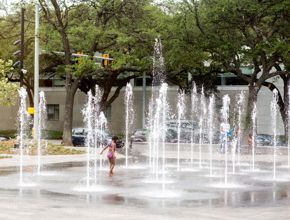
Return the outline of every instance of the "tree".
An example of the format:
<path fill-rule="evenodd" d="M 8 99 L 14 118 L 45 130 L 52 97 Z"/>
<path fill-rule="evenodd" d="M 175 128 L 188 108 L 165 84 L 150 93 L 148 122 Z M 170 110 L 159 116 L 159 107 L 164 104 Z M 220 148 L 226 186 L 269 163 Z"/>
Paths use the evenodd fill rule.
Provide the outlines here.
<path fill-rule="evenodd" d="M 151 62 L 150 58 L 152 45 L 153 40 L 152 36 L 155 31 L 150 22 L 153 22 L 146 16 L 150 14 L 153 6 L 150 5 L 150 1 L 145 0 L 137 2 L 132 0 L 126 1 L 117 0 L 91 1 L 82 1 L 82 3 L 74 4 L 68 6 L 64 1 L 51 0 L 51 5 L 48 5 L 46 1 L 39 0 L 43 13 L 48 25 L 48 29 L 42 37 L 42 40 L 46 42 L 47 46 L 54 49 L 50 51 L 53 56 L 58 56 L 61 64 L 57 67 L 55 72 L 65 72 L 66 97 L 63 139 L 64 144 L 71 144 L 72 114 L 74 96 L 78 88 L 85 92 L 95 87 L 95 84 L 99 84 L 103 89 L 103 95 L 101 101 L 102 110 L 112 103 L 129 80 L 138 77 L 144 71 L 148 71 L 148 67 Z M 94 65 L 89 59 L 96 51 L 100 51 L 110 54 L 114 60 L 110 65 L 104 67 Z M 72 51 L 81 51 L 90 56 L 82 59 L 81 62 L 75 63 L 72 57 Z M 65 53 L 62 57 L 52 51 L 57 49 Z M 117 87 L 113 95 L 108 96 L 115 85 Z M 58 41 L 57 35 L 61 37 L 61 41 Z"/>
<path fill-rule="evenodd" d="M 16 4 L 15 8 L 15 12 L 6 15 L 0 18 L 0 57 L 6 60 L 14 60 L 13 64 L 18 59 L 12 55 L 18 49 L 14 44 L 14 42 L 20 39 L 20 6 Z M 34 14 L 32 5 L 27 4 L 23 7 L 25 7 L 25 38 L 24 45 L 25 43 L 24 54 L 24 69 L 28 71 L 24 76 L 23 82 L 25 87 L 28 94 L 29 101 L 29 105 L 33 107 L 33 87 L 32 83 L 34 67 L 33 66 L 33 57 L 34 59 L 33 50 L 34 43 L 33 40 L 34 39 L 33 16 Z M 10 70 L 10 74 L 5 74 L 9 82 L 13 82 L 17 83 L 20 82 L 19 68 L 15 67 L 14 69 Z"/>
<path fill-rule="evenodd" d="M 5 61 L 1 59 L 0 60 L 0 105 L 11 105 L 15 104 L 16 101 L 18 96 L 17 95 L 17 90 L 19 86 L 17 84 L 8 82 L 7 78 L 7 74 L 11 74 L 10 73 L 12 69 L 11 64 L 12 66 L 12 61 Z"/>
<path fill-rule="evenodd" d="M 289 26 L 289 1 L 281 0 L 277 1 L 245 0 L 236 1 L 232 0 L 222 0 L 218 1 L 212 0 L 195 1 L 185 1 L 187 6 L 187 11 L 194 19 L 195 25 L 199 30 L 200 35 L 196 38 L 202 50 L 209 53 L 211 65 L 215 65 L 219 66 L 221 72 L 231 72 L 249 84 L 249 91 L 247 115 L 248 123 L 253 107 L 253 103 L 257 102 L 257 96 L 261 86 L 268 85 L 268 80 L 275 76 L 287 76 L 286 81 L 290 72 L 287 66 L 289 66 L 289 32 L 285 27 Z M 242 72 L 242 66 L 251 66 L 254 72 L 249 76 Z M 280 110 L 286 129 L 287 127 L 287 110 L 280 108 Z M 286 87 L 284 92 L 288 93 Z"/>
<path fill-rule="evenodd" d="M 209 94 L 217 92 L 215 82 L 217 75 L 221 70 L 214 65 L 208 65 L 205 61 L 209 59 L 209 53 L 205 51 L 201 48 L 197 39 L 199 31 L 195 24 L 195 21 L 192 13 L 189 13 L 187 5 L 182 2 L 175 2 L 169 1 L 162 4 L 163 9 L 166 13 L 163 17 L 161 27 L 159 27 L 159 33 L 162 39 L 166 67 L 167 81 L 179 86 L 180 89 L 190 92 L 193 80 L 197 85 L 200 92 L 202 87 L 204 87 L 206 93 Z"/>

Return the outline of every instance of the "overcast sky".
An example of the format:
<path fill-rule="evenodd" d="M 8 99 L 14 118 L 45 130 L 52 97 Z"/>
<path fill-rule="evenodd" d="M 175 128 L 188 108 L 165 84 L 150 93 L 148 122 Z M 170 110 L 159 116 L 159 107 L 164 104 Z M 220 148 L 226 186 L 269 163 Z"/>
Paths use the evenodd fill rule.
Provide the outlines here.
<path fill-rule="evenodd" d="M 23 2 L 27 3 L 29 2 L 33 2 L 36 0 L 0 0 L 0 16 L 4 14 L 5 12 L 4 10 L 3 12 L 2 6 L 3 8 L 3 4 L 11 10 L 14 10 L 11 7 L 13 4 Z M 165 0 L 155 0 L 155 2 L 162 2 Z M 178 2 L 182 0 L 180 0 L 175 0 L 175 2 Z"/>

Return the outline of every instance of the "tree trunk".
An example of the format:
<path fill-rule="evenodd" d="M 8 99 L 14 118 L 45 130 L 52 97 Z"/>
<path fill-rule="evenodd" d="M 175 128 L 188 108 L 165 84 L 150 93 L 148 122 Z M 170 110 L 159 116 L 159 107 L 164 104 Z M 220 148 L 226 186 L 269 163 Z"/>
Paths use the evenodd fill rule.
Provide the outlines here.
<path fill-rule="evenodd" d="M 75 81 L 71 87 L 66 89 L 65 107 L 64 116 L 63 135 L 63 144 L 67 146 L 71 146 L 72 144 L 72 135 L 73 117 L 74 99 L 76 91 L 77 91 L 77 86 L 74 84 L 78 84 Z"/>
<path fill-rule="evenodd" d="M 29 101 L 29 107 L 33 107 L 34 105 L 33 95 L 31 89 L 27 88 L 26 89 L 28 95 Z"/>
<path fill-rule="evenodd" d="M 289 122 L 289 95 L 290 77 L 288 76 L 284 76 L 286 77 L 282 77 L 284 85 L 284 106 L 283 110 L 284 116 L 284 118 L 282 114 L 283 125 L 284 123 L 284 129 L 286 141 L 288 141 L 289 136 L 288 138 Z"/>
<path fill-rule="evenodd" d="M 252 121 L 251 117 L 254 105 L 257 101 L 258 91 L 259 93 L 260 87 L 255 86 L 251 85 L 250 84 L 249 89 L 248 100 L 246 112 L 246 122 L 245 126 L 246 130 L 250 131 L 252 128 Z"/>
<path fill-rule="evenodd" d="M 288 104 L 286 103 L 289 103 L 288 98 L 289 98 L 288 91 L 288 86 L 287 88 L 288 82 L 287 84 L 288 80 L 287 77 L 281 76 L 282 80 L 283 78 L 284 88 L 284 96 L 283 98 L 279 90 L 273 83 L 269 82 L 263 82 L 263 84 L 262 85 L 266 87 L 272 92 L 276 89 L 278 93 L 278 98 L 277 103 L 279 107 L 280 114 L 284 125 L 284 130 L 285 134 L 287 134 L 288 128 Z"/>

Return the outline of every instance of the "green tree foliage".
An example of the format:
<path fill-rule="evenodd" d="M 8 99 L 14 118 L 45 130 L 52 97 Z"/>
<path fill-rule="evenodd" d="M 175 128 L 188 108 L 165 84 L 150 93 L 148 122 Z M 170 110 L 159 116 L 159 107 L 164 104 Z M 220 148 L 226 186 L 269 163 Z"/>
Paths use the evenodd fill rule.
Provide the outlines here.
<path fill-rule="evenodd" d="M 5 105 L 7 106 L 15 104 L 15 103 L 17 99 L 17 94 L 18 84 L 13 83 L 9 82 L 6 76 L 12 71 L 11 64 L 13 63 L 10 61 L 5 61 L 1 59 L 0 60 L 0 105 Z"/>
<path fill-rule="evenodd" d="M 20 58 L 13 56 L 14 52 L 20 49 L 18 45 L 14 45 L 14 42 L 20 39 L 20 5 L 16 4 L 15 7 L 14 12 L 5 16 L 0 18 L 0 57 L 6 60 L 12 60 L 14 64 Z M 33 78 L 34 68 L 33 64 L 34 52 L 34 16 L 33 5 L 25 5 L 25 38 L 24 45 L 25 43 L 24 62 L 24 69 L 28 71 L 24 76 L 24 85 L 28 93 L 29 101 L 30 106 L 33 106 L 33 87 L 31 84 Z M 8 81 L 18 83 L 20 79 L 19 73 L 20 71 L 18 67 L 13 68 L 15 69 L 10 70 L 10 74 L 6 74 Z"/>
<path fill-rule="evenodd" d="M 190 90 L 192 85 L 192 81 L 194 81 L 198 84 L 199 90 L 203 86 L 208 94 L 216 91 L 215 78 L 219 70 L 215 65 L 207 65 L 206 61 L 209 59 L 210 54 L 202 48 L 198 39 L 199 34 L 199 30 L 196 26 L 193 12 L 189 9 L 187 4 L 183 2 L 178 2 L 166 1 L 163 6 L 166 13 L 163 19 L 163 27 L 160 32 L 162 40 L 166 65 L 166 69 L 168 81 L 180 87 L 179 89 Z"/>
<path fill-rule="evenodd" d="M 289 12 L 290 6 L 289 1 L 285 0 L 274 1 L 246 0 L 242 0 L 238 1 L 234 0 L 209 0 L 193 1 L 184 1 L 186 12 L 194 21 L 194 28 L 199 28 L 199 35 L 195 35 L 198 47 L 209 55 L 210 66 L 214 65 L 222 72 L 231 72 L 249 84 L 248 113 L 249 117 L 252 110 L 253 103 L 257 101 L 257 95 L 262 85 L 269 87 L 272 91 L 275 87 L 272 83 L 270 87 L 268 80 L 275 76 L 280 76 L 286 83 L 289 79 L 289 71 L 287 68 L 289 65 L 289 29 L 285 28 L 289 25 Z M 288 105 L 284 105 L 280 94 L 280 112 L 285 123 L 287 120 Z M 245 66 L 251 67 L 253 71 L 251 75 L 245 74 L 241 68 Z M 288 94 L 287 88 L 283 89 Z M 283 99 L 288 100 L 287 95 Z"/>
<path fill-rule="evenodd" d="M 130 80 L 139 76 L 145 71 L 149 71 L 151 62 L 151 57 L 153 44 L 156 31 L 154 25 L 159 22 L 152 19 L 159 13 L 163 13 L 159 9 L 152 5 L 150 1 L 144 0 L 136 2 L 132 0 L 124 1 L 119 0 L 87 1 L 67 6 L 65 1 L 61 1 L 51 0 L 51 5 L 45 1 L 39 0 L 43 13 L 43 17 L 45 21 L 41 37 L 43 42 L 45 42 L 46 56 L 57 61 L 57 67 L 48 64 L 47 69 L 54 70 L 54 73 L 61 72 L 56 70 L 64 70 L 62 77 L 65 79 L 67 96 L 66 100 L 66 116 L 64 125 L 66 132 L 64 130 L 64 143 L 71 143 L 69 138 L 72 122 L 72 108 L 74 95 L 78 87 L 85 92 L 91 89 L 93 90 L 97 83 L 103 90 L 103 95 L 101 101 L 101 109 L 108 107 L 118 96 L 120 91 Z M 114 59 L 108 66 L 94 65 L 90 60 L 92 56 L 96 52 L 101 52 L 109 55 Z M 76 62 L 71 58 L 72 52 L 81 52 L 88 56 L 80 62 Z M 112 87 L 117 87 L 111 95 Z M 63 54 L 59 53 L 61 51 L 65 52 Z"/>

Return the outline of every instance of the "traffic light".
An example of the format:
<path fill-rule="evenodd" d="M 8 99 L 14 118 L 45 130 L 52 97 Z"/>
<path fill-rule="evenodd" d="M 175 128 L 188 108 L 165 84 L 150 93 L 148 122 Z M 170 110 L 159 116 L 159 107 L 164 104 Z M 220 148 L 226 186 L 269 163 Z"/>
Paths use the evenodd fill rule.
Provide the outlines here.
<path fill-rule="evenodd" d="M 20 35 L 20 39 L 16 40 L 14 43 L 15 46 L 18 46 L 19 50 L 15 51 L 13 54 L 17 59 L 17 60 L 13 65 L 14 68 L 19 68 L 20 82 L 20 86 L 23 86 L 23 73 L 24 75 L 26 71 L 23 69 L 24 65 L 23 62 L 24 64 L 24 14 L 25 10 L 23 7 L 21 10 L 21 26 Z"/>
<path fill-rule="evenodd" d="M 83 60 L 82 62 L 83 52 L 77 52 L 76 55 L 77 56 L 76 59 L 76 63 L 78 64 L 82 64 Z"/>
<path fill-rule="evenodd" d="M 109 54 L 102 54 L 102 65 L 104 66 L 108 66 L 109 64 Z"/>

